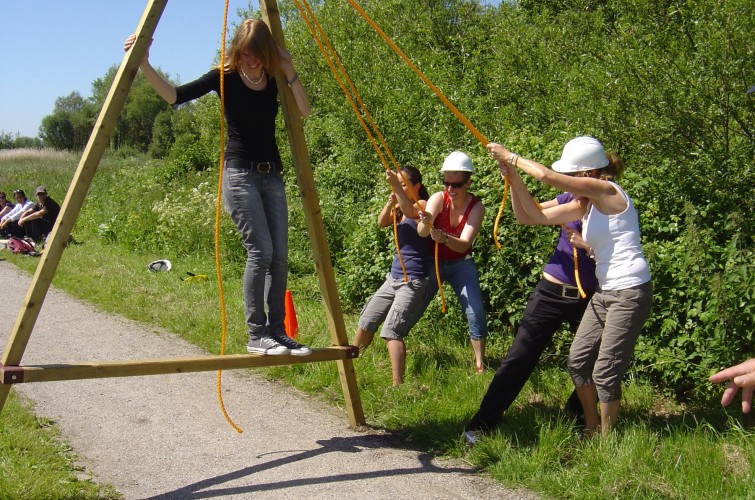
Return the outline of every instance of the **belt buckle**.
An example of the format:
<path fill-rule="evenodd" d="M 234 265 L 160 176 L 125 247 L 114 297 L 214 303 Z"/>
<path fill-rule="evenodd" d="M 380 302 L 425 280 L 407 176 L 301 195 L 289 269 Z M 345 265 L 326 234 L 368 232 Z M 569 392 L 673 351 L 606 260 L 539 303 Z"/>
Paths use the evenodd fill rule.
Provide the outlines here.
<path fill-rule="evenodd" d="M 562 297 L 568 298 L 575 299 L 579 297 L 579 293 L 577 288 L 573 288 L 562 285 L 562 291 L 561 293 Z M 573 291 L 573 294 L 569 293 Z"/>
<path fill-rule="evenodd" d="M 272 162 L 266 161 L 268 162 L 259 162 L 257 163 L 255 169 L 256 167 L 257 172 L 264 174 L 270 173 L 274 168 L 274 163 Z"/>

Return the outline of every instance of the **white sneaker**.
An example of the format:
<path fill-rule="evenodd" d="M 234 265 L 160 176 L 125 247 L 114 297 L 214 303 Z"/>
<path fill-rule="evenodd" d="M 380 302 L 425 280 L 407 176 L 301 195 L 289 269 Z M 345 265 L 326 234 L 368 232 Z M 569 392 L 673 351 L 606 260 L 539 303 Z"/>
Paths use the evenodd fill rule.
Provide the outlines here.
<path fill-rule="evenodd" d="M 271 336 L 263 336 L 255 339 L 250 337 L 250 339 L 247 345 L 247 352 L 252 353 L 267 355 L 282 355 L 289 354 L 289 349 L 279 343 Z"/>

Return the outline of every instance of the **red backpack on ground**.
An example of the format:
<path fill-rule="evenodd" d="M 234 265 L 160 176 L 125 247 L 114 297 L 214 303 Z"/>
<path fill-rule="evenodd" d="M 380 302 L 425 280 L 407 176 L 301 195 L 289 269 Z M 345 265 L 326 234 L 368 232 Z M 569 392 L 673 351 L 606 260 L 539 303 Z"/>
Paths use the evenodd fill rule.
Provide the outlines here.
<path fill-rule="evenodd" d="M 6 244 L 6 248 L 15 254 L 28 254 L 34 252 L 35 248 L 33 242 L 29 241 L 29 240 L 16 237 L 10 237 Z"/>

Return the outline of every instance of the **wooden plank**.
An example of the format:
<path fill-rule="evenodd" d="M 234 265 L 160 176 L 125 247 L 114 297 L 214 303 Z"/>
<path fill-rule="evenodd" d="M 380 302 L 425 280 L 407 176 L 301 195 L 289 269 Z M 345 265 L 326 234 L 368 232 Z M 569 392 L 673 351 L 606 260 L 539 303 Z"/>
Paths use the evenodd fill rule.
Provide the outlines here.
<path fill-rule="evenodd" d="M 61 257 L 98 165 L 108 145 L 111 133 L 119 116 L 144 54 L 168 0 L 149 0 L 135 32 L 137 39 L 132 49 L 125 54 L 84 151 L 60 211 L 58 218 L 48 239 L 35 273 L 0 362 L 4 365 L 19 365 Z M 9 389 L 6 384 L 0 387 L 0 411 L 2 411 Z"/>
<path fill-rule="evenodd" d="M 313 251 L 315 263 L 333 344 L 344 346 L 349 344 L 346 332 L 327 241 L 318 197 L 314 181 L 301 119 L 291 91 L 285 83 L 276 79 L 281 100 L 281 104 L 299 187 Z M 337 361 L 340 379 L 351 427 L 364 425 L 365 421 L 352 360 Z M 263 19 L 270 28 L 276 43 L 285 48 L 285 41 L 280 20 L 280 14 L 275 0 L 260 0 L 259 4 Z"/>
<path fill-rule="evenodd" d="M 254 368 L 339 360 L 348 359 L 358 356 L 358 348 L 353 346 L 334 346 L 329 348 L 313 349 L 312 355 L 304 356 L 279 355 L 273 356 L 246 354 L 187 358 L 151 359 L 108 362 L 64 363 L 41 365 L 15 366 L 0 366 L 0 382 L 4 384 L 121 377 L 157 375 L 248 368 Z"/>

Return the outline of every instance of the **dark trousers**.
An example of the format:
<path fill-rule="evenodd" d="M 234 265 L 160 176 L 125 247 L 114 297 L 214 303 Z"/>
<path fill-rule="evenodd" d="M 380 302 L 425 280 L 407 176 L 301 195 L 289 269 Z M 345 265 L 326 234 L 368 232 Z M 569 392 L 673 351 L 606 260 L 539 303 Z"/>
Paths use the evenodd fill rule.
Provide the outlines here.
<path fill-rule="evenodd" d="M 499 424 L 502 414 L 508 409 L 520 392 L 537 365 L 542 354 L 551 342 L 554 335 L 565 322 L 569 324 L 571 331 L 575 332 L 590 299 L 591 291 L 585 299 L 565 297 L 553 291 L 554 285 L 542 278 L 529 298 L 520 324 L 511 347 L 495 374 L 477 412 L 467 426 L 467 430 L 490 430 Z M 566 406 L 576 413 L 581 413 L 581 407 L 574 391 Z"/>
<path fill-rule="evenodd" d="M 24 223 L 25 235 L 37 242 L 42 241 L 51 231 L 53 227 L 53 223 L 43 218 L 28 220 Z"/>
<path fill-rule="evenodd" d="M 2 236 L 8 237 L 12 236 L 22 238 L 25 236 L 25 232 L 24 228 L 19 225 L 17 221 L 10 221 L 5 227 L 2 231 Z"/>

